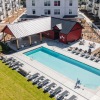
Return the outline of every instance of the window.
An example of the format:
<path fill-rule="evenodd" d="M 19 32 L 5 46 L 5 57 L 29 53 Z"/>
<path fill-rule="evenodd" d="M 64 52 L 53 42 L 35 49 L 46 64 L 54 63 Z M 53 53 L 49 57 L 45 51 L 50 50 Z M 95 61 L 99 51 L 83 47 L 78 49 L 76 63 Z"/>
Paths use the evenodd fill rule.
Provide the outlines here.
<path fill-rule="evenodd" d="M 72 0 L 69 0 L 69 6 L 72 6 Z"/>
<path fill-rule="evenodd" d="M 69 9 L 69 14 L 72 14 L 72 9 Z"/>
<path fill-rule="evenodd" d="M 44 12 L 45 15 L 50 15 L 51 13 L 52 12 L 48 9 L 45 9 Z"/>
<path fill-rule="evenodd" d="M 54 2 L 54 6 L 60 6 L 60 0 L 55 0 Z"/>
<path fill-rule="evenodd" d="M 60 9 L 54 9 L 54 14 L 56 15 L 60 15 Z"/>
<path fill-rule="evenodd" d="M 44 6 L 50 6 L 50 0 L 44 0 Z"/>
<path fill-rule="evenodd" d="M 35 0 L 32 0 L 32 6 L 35 6 Z"/>
<path fill-rule="evenodd" d="M 32 11 L 33 14 L 36 14 L 36 12 L 34 8 Z"/>

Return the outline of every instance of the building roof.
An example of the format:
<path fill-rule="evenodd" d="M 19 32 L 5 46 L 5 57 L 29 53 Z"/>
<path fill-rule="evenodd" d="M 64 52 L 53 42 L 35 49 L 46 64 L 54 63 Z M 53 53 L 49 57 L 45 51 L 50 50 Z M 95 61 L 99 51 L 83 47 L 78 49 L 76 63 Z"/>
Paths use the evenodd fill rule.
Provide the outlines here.
<path fill-rule="evenodd" d="M 66 20 L 57 18 L 45 17 L 41 17 L 43 18 L 39 18 L 32 20 L 25 21 L 12 24 L 8 24 L 3 30 L 3 32 L 7 32 L 8 31 L 4 31 L 8 28 L 10 31 L 7 33 L 11 32 L 16 38 L 20 38 L 35 34 L 40 33 L 46 31 L 52 30 L 53 28 L 53 27 L 57 26 L 59 29 L 61 33 L 68 34 L 77 22 L 73 21 Z"/>
<path fill-rule="evenodd" d="M 61 26 L 62 28 L 60 32 L 66 34 L 68 34 L 77 22 L 63 19 L 55 18 L 51 18 L 51 28 L 58 25 L 59 24 L 63 25 Z M 58 26 L 58 28 L 59 28 L 59 27 Z"/>
<path fill-rule="evenodd" d="M 51 18 L 49 17 L 44 17 L 46 18 L 41 18 L 37 19 L 39 18 L 33 20 L 25 21 L 17 23 L 7 25 L 6 27 L 10 29 L 10 30 L 16 38 L 19 38 L 31 35 L 35 34 L 49 30 L 51 30 L 51 20 L 50 22 Z"/>

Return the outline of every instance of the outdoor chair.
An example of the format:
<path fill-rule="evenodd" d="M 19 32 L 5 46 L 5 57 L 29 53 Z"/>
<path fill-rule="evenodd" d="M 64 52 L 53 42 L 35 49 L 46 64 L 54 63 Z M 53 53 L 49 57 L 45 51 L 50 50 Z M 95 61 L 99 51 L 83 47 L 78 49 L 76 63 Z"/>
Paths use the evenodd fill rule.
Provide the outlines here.
<path fill-rule="evenodd" d="M 82 50 L 83 49 L 78 49 L 75 54 L 77 55 L 80 54 L 80 53 Z"/>
<path fill-rule="evenodd" d="M 65 96 L 68 96 L 69 94 L 69 92 L 67 90 L 63 92 L 57 96 L 57 100 L 63 100 Z"/>
<path fill-rule="evenodd" d="M 12 67 L 12 70 L 15 70 L 19 68 L 20 67 L 22 67 L 23 63 L 19 63 L 19 64 Z"/>
<path fill-rule="evenodd" d="M 73 47 L 69 47 L 68 50 L 68 51 L 72 51 Z"/>
<path fill-rule="evenodd" d="M 73 95 L 68 99 L 64 99 L 67 100 L 77 100 L 78 99 L 77 96 Z"/>
<path fill-rule="evenodd" d="M 8 58 L 6 57 L 5 57 L 2 59 L 2 63 L 5 63 L 6 62 Z"/>
<path fill-rule="evenodd" d="M 92 60 L 94 60 L 96 56 L 96 54 L 92 55 L 91 55 L 89 59 Z"/>
<path fill-rule="evenodd" d="M 27 81 L 31 81 L 31 80 L 36 78 L 40 76 L 40 74 L 38 73 L 36 73 L 34 74 L 30 76 L 29 76 Z"/>
<path fill-rule="evenodd" d="M 59 88 L 58 86 L 55 90 L 51 90 L 50 93 L 50 97 L 53 97 L 59 93 L 63 90 L 63 88 L 59 86 Z"/>
<path fill-rule="evenodd" d="M 18 71 L 19 73 L 25 77 L 28 75 L 29 75 L 30 71 L 26 71 L 20 67 Z"/>
<path fill-rule="evenodd" d="M 34 86 L 35 83 L 36 84 L 38 84 L 38 82 L 42 81 L 46 78 L 44 76 L 40 76 L 40 77 L 36 79 L 33 81 L 32 80 Z"/>
<path fill-rule="evenodd" d="M 16 62 L 16 59 L 14 59 L 8 62 L 5 63 L 10 66 L 11 65 Z"/>
<path fill-rule="evenodd" d="M 100 60 L 100 58 L 98 57 L 94 59 L 95 62 L 99 62 Z"/>
<path fill-rule="evenodd" d="M 73 49 L 72 52 L 73 53 L 77 53 L 75 52 L 79 49 L 77 47 Z"/>
<path fill-rule="evenodd" d="M 50 84 L 44 88 L 44 92 L 47 92 L 51 90 L 51 88 L 53 88 L 57 86 L 57 85 L 58 84 L 52 83 Z"/>
<path fill-rule="evenodd" d="M 6 58 L 1 61 L 4 63 L 12 59 L 13 58 Z"/>
<path fill-rule="evenodd" d="M 15 58 L 11 57 L 6 60 L 5 61 L 6 64 L 14 60 L 14 59 Z"/>
<path fill-rule="evenodd" d="M 12 62 L 14 63 L 9 64 L 9 67 L 12 67 L 19 64 L 21 62 L 18 61 L 16 62 Z"/>
<path fill-rule="evenodd" d="M 47 79 L 42 82 L 38 83 L 38 88 L 40 88 L 48 84 L 49 82 L 50 84 L 50 80 L 48 79 Z"/>
<path fill-rule="evenodd" d="M 0 56 L 0 60 L 4 60 L 8 58 L 5 56 Z"/>
<path fill-rule="evenodd" d="M 84 41 L 80 41 L 79 44 L 80 45 L 84 45 Z"/>
<path fill-rule="evenodd" d="M 4 63 L 8 62 L 14 59 L 15 58 L 12 57 L 8 58 L 5 60 L 4 59 Z"/>
<path fill-rule="evenodd" d="M 86 56 L 84 55 L 88 52 L 86 50 L 84 51 L 80 54 L 81 57 Z"/>
<path fill-rule="evenodd" d="M 84 57 L 87 58 L 91 57 L 90 56 L 89 53 L 86 53 Z"/>

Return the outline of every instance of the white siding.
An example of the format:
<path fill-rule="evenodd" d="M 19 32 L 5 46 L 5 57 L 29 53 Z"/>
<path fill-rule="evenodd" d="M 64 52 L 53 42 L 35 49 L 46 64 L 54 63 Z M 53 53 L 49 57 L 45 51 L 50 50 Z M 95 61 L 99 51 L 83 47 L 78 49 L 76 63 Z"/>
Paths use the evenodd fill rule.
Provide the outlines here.
<path fill-rule="evenodd" d="M 29 15 L 33 15 L 32 13 L 32 9 L 36 9 L 36 14 L 35 15 L 42 16 L 40 15 L 44 15 L 44 10 L 46 9 L 50 9 L 51 11 L 51 15 L 49 16 L 56 17 L 60 17 L 61 18 L 65 15 L 69 15 L 69 9 L 72 9 L 72 14 L 70 15 L 77 15 L 78 7 L 78 0 L 73 0 L 73 5 L 71 6 L 69 6 L 69 0 L 60 0 L 61 5 L 59 6 L 54 6 L 54 0 L 50 0 L 51 2 L 51 6 L 44 6 L 44 0 L 35 0 L 35 6 L 32 6 L 32 0 L 26 0 L 27 14 Z M 54 13 L 54 9 L 60 9 L 60 15 L 55 15 Z"/>
<path fill-rule="evenodd" d="M 98 11 L 98 16 L 100 19 L 100 3 L 98 4 L 95 3 L 95 0 L 92 1 L 94 2 L 92 2 L 88 0 L 87 1 L 86 10 L 89 11 L 90 11 L 94 14 L 96 14 Z M 98 6 L 99 8 L 99 10 L 95 10 L 95 6 Z M 89 7 L 89 4 L 92 4 L 92 7 Z"/>

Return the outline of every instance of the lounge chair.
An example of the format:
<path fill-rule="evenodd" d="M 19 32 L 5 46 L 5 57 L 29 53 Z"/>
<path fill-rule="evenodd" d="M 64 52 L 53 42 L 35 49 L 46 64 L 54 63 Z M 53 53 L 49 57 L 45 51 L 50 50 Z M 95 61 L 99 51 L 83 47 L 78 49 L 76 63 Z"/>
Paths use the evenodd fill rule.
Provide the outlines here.
<path fill-rule="evenodd" d="M 9 67 L 12 67 L 17 65 L 21 62 L 18 61 L 16 62 L 11 63 L 13 64 L 9 64 Z"/>
<path fill-rule="evenodd" d="M 70 47 L 66 50 L 71 51 L 72 51 L 73 47 Z"/>
<path fill-rule="evenodd" d="M 18 71 L 19 73 L 25 77 L 28 75 L 29 75 L 30 71 L 27 71 L 20 67 Z"/>
<path fill-rule="evenodd" d="M 0 56 L 0 60 L 4 60 L 7 59 L 7 56 Z"/>
<path fill-rule="evenodd" d="M 80 54 L 80 53 L 82 50 L 83 49 L 80 49 L 76 50 L 76 54 L 75 52 L 76 55 Z"/>
<path fill-rule="evenodd" d="M 51 88 L 55 87 L 57 84 L 53 83 L 50 84 L 44 88 L 44 92 L 47 92 L 51 90 Z"/>
<path fill-rule="evenodd" d="M 100 58 L 98 57 L 94 59 L 95 62 L 99 62 L 100 60 Z"/>
<path fill-rule="evenodd" d="M 91 55 L 89 59 L 92 60 L 94 60 L 96 56 L 96 54 L 92 55 Z"/>
<path fill-rule="evenodd" d="M 69 92 L 67 90 L 63 92 L 57 96 L 57 100 L 63 100 L 65 96 L 68 96 L 69 94 Z"/>
<path fill-rule="evenodd" d="M 73 95 L 68 99 L 64 99 L 67 100 L 77 100 L 77 96 Z"/>
<path fill-rule="evenodd" d="M 19 63 L 19 64 L 12 67 L 12 70 L 15 70 L 19 68 L 20 67 L 22 67 L 23 63 Z"/>
<path fill-rule="evenodd" d="M 73 49 L 72 52 L 73 53 L 77 53 L 75 52 L 79 49 L 77 47 Z"/>
<path fill-rule="evenodd" d="M 40 77 L 36 79 L 33 81 L 32 80 L 33 84 L 36 84 L 42 80 L 44 80 L 45 77 L 44 76 L 40 76 Z"/>
<path fill-rule="evenodd" d="M 81 57 L 86 56 L 84 55 L 88 52 L 86 50 L 84 51 L 80 54 Z"/>
<path fill-rule="evenodd" d="M 39 83 L 38 86 L 38 88 L 40 88 L 48 84 L 50 81 L 51 80 L 48 79 L 44 80 L 44 81 Z"/>
<path fill-rule="evenodd" d="M 89 52 L 88 54 L 87 52 L 84 57 L 87 58 L 91 57 L 90 56 Z"/>
<path fill-rule="evenodd" d="M 16 62 L 16 59 L 14 59 L 8 62 L 5 63 L 10 66 L 11 65 Z"/>
<path fill-rule="evenodd" d="M 62 87 L 58 87 L 54 90 L 50 91 L 50 97 L 53 97 L 62 91 L 64 89 Z"/>
<path fill-rule="evenodd" d="M 13 58 L 13 59 L 6 62 L 4 63 L 7 65 L 8 65 L 16 61 L 17 60 Z"/>
<path fill-rule="evenodd" d="M 11 57 L 9 58 L 8 58 L 4 60 L 3 59 L 3 63 L 9 62 L 10 61 L 14 59 L 15 58 Z"/>
<path fill-rule="evenodd" d="M 29 79 L 26 81 L 31 81 L 31 80 L 36 78 L 41 74 L 38 73 L 36 73 L 34 74 L 27 78 Z"/>

